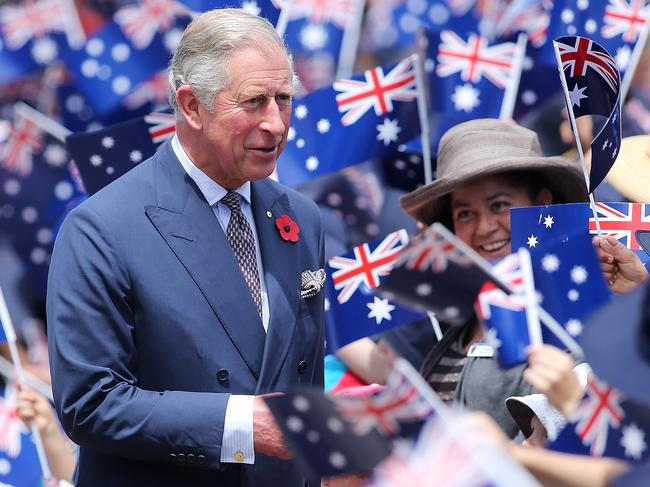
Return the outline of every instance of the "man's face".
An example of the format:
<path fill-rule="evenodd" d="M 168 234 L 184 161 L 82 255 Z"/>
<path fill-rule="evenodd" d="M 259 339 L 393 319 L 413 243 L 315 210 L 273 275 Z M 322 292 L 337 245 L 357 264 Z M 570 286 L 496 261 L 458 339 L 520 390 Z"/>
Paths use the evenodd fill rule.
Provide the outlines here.
<path fill-rule="evenodd" d="M 286 56 L 279 46 L 270 46 L 262 51 L 251 47 L 244 48 L 236 52 L 229 61 L 230 73 L 230 82 L 215 95 L 213 113 L 201 106 L 202 136 L 208 160 L 201 169 L 227 189 L 236 189 L 245 182 L 265 178 L 273 172 L 276 160 L 285 145 L 291 111 L 291 98 L 293 94 L 292 78 Z"/>

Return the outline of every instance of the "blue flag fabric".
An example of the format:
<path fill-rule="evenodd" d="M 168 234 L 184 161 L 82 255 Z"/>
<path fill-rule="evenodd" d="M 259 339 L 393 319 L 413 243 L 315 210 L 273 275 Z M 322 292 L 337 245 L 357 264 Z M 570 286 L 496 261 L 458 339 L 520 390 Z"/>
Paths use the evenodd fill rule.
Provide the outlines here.
<path fill-rule="evenodd" d="M 3 427 L 0 437 L 0 484 L 24 487 L 40 487 L 42 475 L 35 444 L 34 444 L 30 430 L 22 423 L 15 411 L 16 403 L 16 388 L 10 383 L 4 387 L 4 391 L 0 401 L 0 421 Z"/>
<path fill-rule="evenodd" d="M 644 462 L 650 454 L 646 443 L 650 429 L 650 409 L 646 406 L 636 403 L 625 398 L 620 392 L 594 377 L 588 385 L 585 397 L 578 406 L 576 411 L 569 419 L 570 421 L 554 442 L 548 447 L 552 450 L 569 453 L 617 458 L 633 462 Z"/>
<path fill-rule="evenodd" d="M 565 100 L 568 109 L 572 110 L 576 118 L 585 115 L 597 115 L 605 117 L 605 123 L 591 143 L 591 159 L 589 192 L 593 192 L 610 170 L 615 161 L 620 149 L 622 129 L 621 130 L 620 75 L 615 61 L 604 48 L 588 38 L 575 36 L 560 37 L 554 41 L 558 48 L 561 65 L 560 69 L 566 81 L 569 99 Z"/>
<path fill-rule="evenodd" d="M 331 87 L 321 89 L 293 102 L 292 126 L 289 131 L 287 144 L 278 161 L 277 169 L 280 182 L 292 186 L 330 172 L 393 152 L 401 144 L 420 134 L 420 127 L 417 109 L 417 93 L 415 72 L 412 58 L 407 58 L 396 65 L 388 67 L 376 67 L 350 79 L 337 80 Z"/>
<path fill-rule="evenodd" d="M 281 2 L 268 0 L 244 0 L 240 1 L 208 0 L 178 0 L 187 6 L 192 10 L 196 12 L 203 12 L 217 8 L 223 8 L 227 7 L 240 8 L 250 13 L 264 17 L 269 20 L 272 24 L 276 24 L 279 17 Z"/>
<path fill-rule="evenodd" d="M 265 399 L 285 437 L 300 467 L 310 481 L 319 481 L 319 477 L 327 477 L 349 473 L 356 473 L 370 470 L 390 453 L 390 445 L 374 428 L 363 434 L 359 434 L 354 431 L 353 426 L 341 418 L 334 405 L 322 392 L 307 390 L 300 392 L 290 392 Z"/>
<path fill-rule="evenodd" d="M 587 228 L 589 207 L 587 203 L 543 206 L 511 209 L 511 236 L 513 249 L 524 247 L 530 251 L 536 290 L 541 298 L 541 306 L 561 324 L 572 337 L 579 337 L 583 329 L 583 321 L 589 313 L 607 302 L 610 296 Z M 543 328 L 544 341 L 565 348 L 558 339 L 545 328 Z"/>
<path fill-rule="evenodd" d="M 138 164 L 154 154 L 159 144 L 168 138 L 172 137 L 175 132 L 175 115 L 166 113 L 151 113 L 151 114 L 99 130 L 83 133 L 71 134 L 65 141 L 71 156 L 76 162 L 87 192 L 93 194 L 119 177 Z"/>
<path fill-rule="evenodd" d="M 424 314 L 404 307 L 387 298 L 382 298 L 372 294 L 372 290 L 378 286 L 391 271 L 394 262 L 403 246 L 408 243 L 408 236 L 405 230 L 399 230 L 388 235 L 384 238 L 360 245 L 343 255 L 330 259 L 327 268 L 327 294 L 329 306 L 326 313 L 327 347 L 332 351 L 361 338 L 374 335 L 399 325 L 404 324 L 423 318 Z"/>
<path fill-rule="evenodd" d="M 68 67 L 74 76 L 76 86 L 100 116 L 105 115 L 119 108 L 124 99 L 135 87 L 166 67 L 169 60 L 169 51 L 166 46 L 164 36 L 156 33 L 144 49 L 137 48 L 123 31 L 121 26 L 114 21 L 109 21 L 102 29 L 91 37 L 82 48 L 69 50 L 62 55 Z"/>

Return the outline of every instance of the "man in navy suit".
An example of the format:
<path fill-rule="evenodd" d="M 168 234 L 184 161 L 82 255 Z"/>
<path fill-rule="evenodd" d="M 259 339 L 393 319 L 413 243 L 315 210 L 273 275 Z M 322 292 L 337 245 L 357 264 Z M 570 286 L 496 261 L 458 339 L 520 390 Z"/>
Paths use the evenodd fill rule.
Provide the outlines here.
<path fill-rule="evenodd" d="M 300 283 L 306 272 L 323 269 L 323 234 L 316 204 L 268 179 L 286 142 L 295 78 L 291 60 L 269 22 L 238 10 L 226 9 L 204 13 L 187 28 L 170 65 L 170 98 L 178 118 L 176 136 L 154 156 L 93 196 L 69 215 L 58 235 L 50 269 L 47 304 L 51 366 L 56 409 L 70 438 L 81 446 L 76 481 L 80 486 L 304 486 L 281 435 L 261 395 L 299 385 L 323 385 L 323 294 L 314 278 L 310 290 Z"/>

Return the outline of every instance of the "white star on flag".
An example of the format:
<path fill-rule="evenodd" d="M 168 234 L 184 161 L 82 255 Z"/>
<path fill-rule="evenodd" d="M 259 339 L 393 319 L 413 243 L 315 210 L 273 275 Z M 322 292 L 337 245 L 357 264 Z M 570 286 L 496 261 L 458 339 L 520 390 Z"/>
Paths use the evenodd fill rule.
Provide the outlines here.
<path fill-rule="evenodd" d="M 452 98 L 453 103 L 456 110 L 468 113 L 480 105 L 479 96 L 480 92 L 470 84 L 467 83 L 461 86 L 456 86 L 453 93 Z"/>
<path fill-rule="evenodd" d="M 316 24 L 309 24 L 300 30 L 300 42 L 306 49 L 314 51 L 321 49 L 325 46 L 328 40 L 328 33 L 324 26 Z"/>
<path fill-rule="evenodd" d="M 309 171 L 314 171 L 318 169 L 319 163 L 318 159 L 314 156 L 311 156 L 306 159 L 305 166 Z"/>
<path fill-rule="evenodd" d="M 546 228 L 551 228 L 554 223 L 554 220 L 552 216 L 551 215 L 547 215 L 544 220 L 544 224 Z"/>
<path fill-rule="evenodd" d="M 622 434 L 620 444 L 625 448 L 625 455 L 638 460 L 641 458 L 642 454 L 646 449 L 647 445 L 644 439 L 646 434 L 636 424 L 632 423 L 622 428 Z"/>
<path fill-rule="evenodd" d="M 308 110 L 306 106 L 302 104 L 296 107 L 294 113 L 296 118 L 299 119 L 303 119 L 307 116 L 308 112 Z"/>
<path fill-rule="evenodd" d="M 322 118 L 317 123 L 317 131 L 322 134 L 329 132 L 331 125 L 328 119 Z M 295 136 L 295 131 L 294 134 Z"/>
<path fill-rule="evenodd" d="M 130 159 L 133 163 L 137 163 L 141 161 L 143 156 L 142 157 L 142 152 L 138 150 L 134 150 L 129 153 L 129 157 Z"/>
<path fill-rule="evenodd" d="M 587 87 L 579 88 L 577 82 L 571 91 L 569 91 L 569 96 L 572 106 L 575 105 L 579 108 L 582 99 L 589 98 L 584 93 Z"/>
<path fill-rule="evenodd" d="M 115 142 L 114 138 L 109 136 L 106 136 L 102 138 L 101 143 L 104 148 L 109 149 L 113 147 L 114 147 Z"/>
<path fill-rule="evenodd" d="M 571 279 L 573 282 L 579 285 L 587 281 L 588 274 L 586 270 L 583 266 L 575 266 L 570 270 Z"/>
<path fill-rule="evenodd" d="M 579 336 L 581 335 L 583 330 L 583 326 L 580 320 L 576 319 L 571 319 L 566 323 L 565 328 L 569 334 L 575 337 Z"/>
<path fill-rule="evenodd" d="M 375 296 L 373 302 L 367 303 L 367 307 L 371 310 L 368 314 L 368 318 L 375 318 L 377 325 L 381 324 L 384 319 L 388 320 L 392 319 L 391 313 L 395 308 L 395 306 L 390 304 L 387 299 L 382 299 L 376 296 Z"/>
<path fill-rule="evenodd" d="M 567 295 L 568 299 L 572 302 L 574 302 L 578 300 L 580 296 L 578 291 L 574 289 L 572 289 L 568 291 Z"/>
<path fill-rule="evenodd" d="M 537 237 L 533 235 L 530 235 L 527 240 L 527 244 L 529 247 L 530 248 L 535 248 L 538 242 Z"/>
<path fill-rule="evenodd" d="M 398 140 L 398 135 L 401 130 L 401 126 L 400 128 L 398 119 L 392 120 L 388 118 L 384 118 L 383 123 L 376 126 L 378 132 L 377 139 L 383 142 L 385 146 L 388 146 L 389 144 Z"/>
<path fill-rule="evenodd" d="M 485 332 L 484 336 L 484 340 L 486 344 L 487 344 L 495 350 L 499 349 L 502 343 L 500 339 L 498 338 L 497 333 L 497 329 L 491 328 Z"/>
<path fill-rule="evenodd" d="M 542 264 L 542 268 L 547 272 L 551 273 L 557 271 L 559 267 L 560 262 L 556 255 L 552 254 L 548 254 L 543 257 L 541 262 Z"/>
<path fill-rule="evenodd" d="M 631 52 L 630 47 L 626 45 L 618 48 L 615 57 L 616 62 L 618 66 L 621 71 L 625 71 L 629 64 L 631 57 Z"/>

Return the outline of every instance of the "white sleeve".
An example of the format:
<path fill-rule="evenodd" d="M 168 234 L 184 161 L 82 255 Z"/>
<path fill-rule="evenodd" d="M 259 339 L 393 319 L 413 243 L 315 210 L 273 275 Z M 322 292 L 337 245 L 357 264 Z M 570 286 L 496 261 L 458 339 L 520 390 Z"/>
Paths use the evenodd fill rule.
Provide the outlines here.
<path fill-rule="evenodd" d="M 254 464 L 255 459 L 253 429 L 253 416 L 254 396 L 250 395 L 231 395 L 227 403 L 222 441 L 221 455 L 220 459 L 222 463 L 237 463 Z"/>

